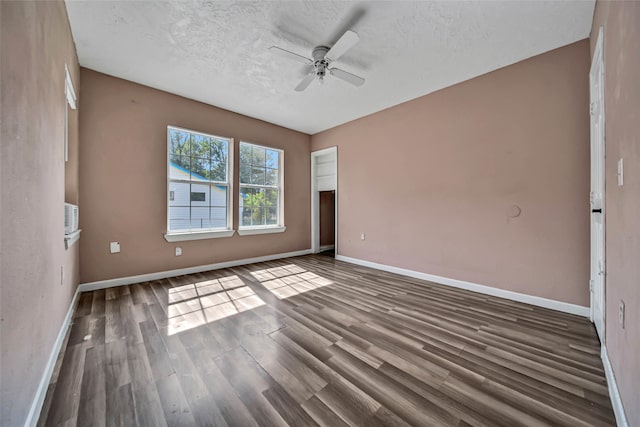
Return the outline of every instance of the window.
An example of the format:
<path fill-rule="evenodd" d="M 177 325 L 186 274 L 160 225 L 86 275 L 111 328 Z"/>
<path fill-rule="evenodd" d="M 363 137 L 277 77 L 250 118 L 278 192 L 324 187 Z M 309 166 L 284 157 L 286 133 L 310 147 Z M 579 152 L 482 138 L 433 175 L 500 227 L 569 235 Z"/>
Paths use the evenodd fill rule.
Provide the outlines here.
<path fill-rule="evenodd" d="M 282 185 L 282 175 L 283 151 L 276 149 L 260 146 L 244 142 L 240 142 L 240 225 L 239 234 L 253 234 L 265 232 L 275 232 L 284 231 L 282 208 L 283 204 Z M 251 229 L 256 230 L 262 230 L 251 233 Z"/>
<path fill-rule="evenodd" d="M 229 139 L 173 127 L 168 127 L 168 231 L 164 238 L 170 241 L 229 236 L 234 233 L 231 229 L 230 176 L 230 148 L 233 142 Z"/>
<path fill-rule="evenodd" d="M 78 109 L 77 108 L 77 102 L 74 87 L 70 75 L 68 68 L 65 63 L 65 95 L 66 99 L 65 112 L 64 144 L 64 159 L 66 163 L 69 159 L 69 107 L 74 110 Z"/>
<path fill-rule="evenodd" d="M 67 66 L 65 63 L 65 97 L 64 136 L 64 159 L 65 163 L 69 161 L 69 133 L 70 129 L 69 122 L 70 113 L 69 109 L 77 110 L 77 101 L 73 83 Z M 78 242 L 81 230 L 76 228 L 74 231 L 69 233 L 65 233 L 64 242 L 65 240 L 65 249 L 67 249 L 73 245 L 77 240 Z M 77 205 L 77 189 L 70 188 L 67 182 L 65 182 L 65 202 L 72 202 Z M 67 165 L 65 165 L 65 181 L 69 180 L 67 177 L 68 169 Z M 65 203 L 65 219 L 66 217 L 68 203 Z M 77 218 L 77 208 L 76 210 L 76 220 Z"/>

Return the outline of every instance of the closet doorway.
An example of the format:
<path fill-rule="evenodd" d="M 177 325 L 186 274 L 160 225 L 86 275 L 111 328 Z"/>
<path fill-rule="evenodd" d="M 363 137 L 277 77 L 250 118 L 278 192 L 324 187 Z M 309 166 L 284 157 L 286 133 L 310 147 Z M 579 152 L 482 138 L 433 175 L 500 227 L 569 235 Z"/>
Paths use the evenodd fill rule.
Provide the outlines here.
<path fill-rule="evenodd" d="M 329 191 L 319 191 L 319 198 L 319 253 L 330 256 L 335 256 L 335 190 Z"/>
<path fill-rule="evenodd" d="M 337 177 L 337 147 L 311 152 L 311 168 L 312 202 L 311 211 L 312 215 L 311 222 L 311 230 L 312 252 L 317 253 L 333 251 L 334 255 L 338 253 L 338 200 Z"/>

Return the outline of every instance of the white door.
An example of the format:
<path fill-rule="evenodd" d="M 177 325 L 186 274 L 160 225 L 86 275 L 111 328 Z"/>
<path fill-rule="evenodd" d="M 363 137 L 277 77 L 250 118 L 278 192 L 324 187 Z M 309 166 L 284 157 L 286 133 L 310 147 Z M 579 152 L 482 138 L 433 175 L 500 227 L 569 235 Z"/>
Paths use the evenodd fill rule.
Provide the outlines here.
<path fill-rule="evenodd" d="M 591 293 L 591 319 L 594 323 L 600 339 L 604 344 L 605 299 L 605 193 L 604 108 L 604 75 L 603 52 L 603 32 L 601 27 L 599 33 L 590 72 L 591 161 L 590 215 L 591 253 L 590 283 Z"/>

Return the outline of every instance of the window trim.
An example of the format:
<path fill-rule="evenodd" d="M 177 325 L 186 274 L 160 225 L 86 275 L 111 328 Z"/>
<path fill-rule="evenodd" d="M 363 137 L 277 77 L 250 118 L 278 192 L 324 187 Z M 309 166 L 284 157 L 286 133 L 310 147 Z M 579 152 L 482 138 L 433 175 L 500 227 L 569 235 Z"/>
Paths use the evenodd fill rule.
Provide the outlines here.
<path fill-rule="evenodd" d="M 242 236 L 249 235 L 269 234 L 276 233 L 281 233 L 286 231 L 286 226 L 276 225 L 267 225 L 263 226 L 246 226 L 238 229 L 238 235 Z"/>
<path fill-rule="evenodd" d="M 233 192 L 234 170 L 233 172 L 235 143 L 233 138 L 216 135 L 192 130 L 176 126 L 167 125 L 166 144 L 167 153 L 166 160 L 166 189 L 165 193 L 166 201 L 166 230 L 164 237 L 167 242 L 207 239 L 216 238 L 229 237 L 236 233 L 233 227 Z M 224 185 L 227 189 L 227 222 L 226 227 L 222 228 L 179 230 L 170 231 L 170 219 L 169 215 L 170 209 L 170 195 L 169 197 L 171 179 L 170 176 L 170 134 L 171 130 L 175 130 L 208 137 L 223 139 L 228 142 L 227 149 L 226 183 L 222 183 L 214 181 L 209 182 L 212 184 Z"/>
<path fill-rule="evenodd" d="M 235 230 L 229 229 L 230 230 L 201 231 L 179 232 L 168 233 L 164 234 L 164 237 L 167 242 L 174 242 L 183 241 L 198 240 L 218 238 L 230 237 L 235 234 Z"/>
<path fill-rule="evenodd" d="M 258 188 L 271 188 L 254 184 L 247 184 L 243 185 L 240 180 L 241 156 L 241 148 L 243 144 L 279 152 L 278 165 L 278 211 L 278 217 L 277 224 L 262 225 L 256 226 L 242 226 L 242 212 L 238 204 L 238 227 L 237 231 L 240 236 L 261 234 L 280 233 L 286 231 L 284 209 L 284 150 L 280 148 L 255 143 L 244 140 L 240 140 L 238 147 L 238 197 L 241 198 L 240 191 L 241 187 Z"/>
<path fill-rule="evenodd" d="M 74 110 L 78 109 L 77 108 L 77 99 L 73 83 L 67 66 L 65 63 L 65 96 L 66 100 L 65 107 L 65 117 L 64 140 L 64 160 L 66 163 L 69 159 L 69 140 L 68 142 L 69 134 L 69 107 Z"/>

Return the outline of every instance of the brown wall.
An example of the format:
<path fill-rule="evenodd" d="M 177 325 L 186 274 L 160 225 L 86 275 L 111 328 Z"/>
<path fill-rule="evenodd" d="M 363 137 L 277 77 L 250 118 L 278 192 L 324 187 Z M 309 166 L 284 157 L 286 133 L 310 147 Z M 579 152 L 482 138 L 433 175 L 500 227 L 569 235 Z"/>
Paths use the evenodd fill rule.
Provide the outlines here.
<path fill-rule="evenodd" d="M 65 87 L 64 65 L 68 65 L 78 95 L 79 69 L 64 2 L 4 2 L 0 3 L 1 27 L 1 192 L 0 247 L 1 365 L 0 426 L 16 426 L 24 424 L 49 357 L 78 283 L 78 242 L 67 251 L 64 246 L 63 205 L 65 198 L 64 126 Z M 72 146 L 77 150 L 77 116 L 72 117 Z M 69 185 L 69 191 L 77 193 L 77 180 L 74 187 Z M 76 163 L 66 166 L 72 171 L 78 167 Z M 61 281 L 61 266 L 65 272 Z"/>
<path fill-rule="evenodd" d="M 329 245 L 334 245 L 335 237 L 335 191 L 324 191 L 319 192 L 320 218 L 319 222 L 320 228 L 320 246 Z"/>
<path fill-rule="evenodd" d="M 338 145 L 338 197 L 339 251 L 342 255 L 585 306 L 589 305 L 589 131 L 588 96 L 589 42 L 585 40 L 541 55 L 318 134 L 312 137 L 312 150 Z M 511 217 L 514 205 L 522 210 L 518 217 Z M 362 232 L 366 233 L 366 241 L 358 239 Z"/>
<path fill-rule="evenodd" d="M 604 27 L 605 93 L 605 143 L 606 161 L 605 165 L 606 199 L 606 314 L 605 342 L 630 426 L 640 426 L 640 286 L 640 168 L 640 85 L 638 80 L 640 73 L 640 2 L 607 2 L 597 1 L 591 36 L 592 52 L 595 47 L 600 26 Z M 624 158 L 624 186 L 617 187 L 617 163 L 619 158 Z M 626 319 L 624 330 L 618 322 L 618 305 L 621 300 L 625 303 Z"/>
<path fill-rule="evenodd" d="M 83 102 L 80 129 L 82 144 L 80 168 L 82 210 L 81 221 L 82 235 L 81 282 L 89 282 L 300 250 L 310 249 L 310 139 L 308 135 L 106 75 L 82 68 Z M 284 149 L 284 163 L 285 233 L 247 236 L 169 243 L 162 237 L 166 230 L 167 143 L 166 138 L 167 124 L 235 139 L 236 154 L 240 140 Z M 239 197 L 236 184 L 233 197 L 235 229 L 237 225 Z M 109 254 L 109 241 L 121 242 L 121 254 Z M 234 182 L 238 182 L 238 155 L 235 155 Z M 183 247 L 183 256 L 175 257 L 175 246 Z"/>

